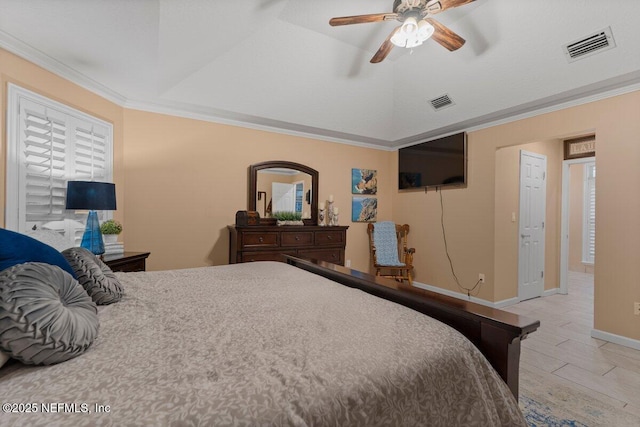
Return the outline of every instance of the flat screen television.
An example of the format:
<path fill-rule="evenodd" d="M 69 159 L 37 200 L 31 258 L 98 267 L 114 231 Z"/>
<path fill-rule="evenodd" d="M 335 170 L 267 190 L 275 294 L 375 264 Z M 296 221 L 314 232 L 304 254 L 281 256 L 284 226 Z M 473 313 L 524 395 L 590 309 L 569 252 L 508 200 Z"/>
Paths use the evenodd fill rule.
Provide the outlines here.
<path fill-rule="evenodd" d="M 399 189 L 403 190 L 430 187 L 465 187 L 467 180 L 467 134 L 463 132 L 399 149 Z"/>

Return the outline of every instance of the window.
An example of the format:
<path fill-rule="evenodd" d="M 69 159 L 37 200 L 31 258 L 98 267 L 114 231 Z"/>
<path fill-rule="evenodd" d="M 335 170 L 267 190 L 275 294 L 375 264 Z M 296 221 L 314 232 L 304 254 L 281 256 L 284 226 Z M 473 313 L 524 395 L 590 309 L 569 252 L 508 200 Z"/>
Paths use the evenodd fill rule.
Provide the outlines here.
<path fill-rule="evenodd" d="M 591 162 L 584 165 L 584 205 L 583 236 L 583 246 L 582 257 L 583 263 L 593 264 L 595 260 L 595 187 L 596 171 L 595 162 Z"/>
<path fill-rule="evenodd" d="M 295 186 L 295 212 L 302 214 L 303 210 L 304 187 L 304 183 L 302 182 L 298 182 L 294 184 Z"/>
<path fill-rule="evenodd" d="M 8 139 L 6 224 L 8 229 L 23 232 L 44 224 L 60 232 L 75 243 L 80 241 L 86 215 L 65 209 L 66 185 L 67 180 L 81 180 L 112 181 L 112 125 L 74 109 L 9 83 L 8 100 L 8 120 L 7 125 Z M 103 219 L 111 216 L 111 212 L 99 212 Z"/>

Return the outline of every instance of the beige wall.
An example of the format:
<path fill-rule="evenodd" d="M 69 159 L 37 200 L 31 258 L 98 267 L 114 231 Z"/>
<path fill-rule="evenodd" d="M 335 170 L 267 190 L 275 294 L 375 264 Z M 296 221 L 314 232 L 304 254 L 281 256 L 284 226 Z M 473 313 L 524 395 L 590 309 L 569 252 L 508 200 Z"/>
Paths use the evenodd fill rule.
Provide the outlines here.
<path fill-rule="evenodd" d="M 487 283 L 479 289 L 479 297 L 489 301 L 497 301 L 517 295 L 517 281 L 513 280 L 514 264 L 505 257 L 512 253 L 513 241 L 496 213 L 512 208 L 497 199 L 497 178 L 505 172 L 496 170 L 500 148 L 542 142 L 595 132 L 598 137 L 597 266 L 595 274 L 595 328 L 640 341 L 640 317 L 632 315 L 633 301 L 640 301 L 640 264 L 636 261 L 640 248 L 640 227 L 630 227 L 640 216 L 640 196 L 626 191 L 630 183 L 640 182 L 640 119 L 640 91 L 476 131 L 469 133 L 468 188 L 438 192 L 397 192 L 397 152 L 388 152 L 187 119 L 124 109 L 0 49 L 1 141 L 0 197 L 4 208 L 6 143 L 6 83 L 10 81 L 114 123 L 115 171 L 119 209 L 114 215 L 125 224 L 124 241 L 128 250 L 150 250 L 149 269 L 177 268 L 226 263 L 228 246 L 227 225 L 233 223 L 235 211 L 247 207 L 247 169 L 250 164 L 267 160 L 288 160 L 309 165 L 320 172 L 320 201 L 332 193 L 341 212 L 341 223 L 349 226 L 346 258 L 352 260 L 355 268 L 366 270 L 369 264 L 366 224 L 350 223 L 350 175 L 352 167 L 378 169 L 378 219 L 412 224 L 411 242 L 416 248 L 416 280 L 460 292 L 452 280 L 441 231 L 439 196 L 443 197 L 449 250 L 462 285 L 471 287 L 481 271 L 487 276 Z M 0 222 L 4 223 L 4 212 L 2 208 Z"/>
<path fill-rule="evenodd" d="M 132 110 L 125 110 L 125 133 L 126 139 L 124 168 L 127 185 L 125 226 L 128 230 L 125 243 L 128 250 L 143 250 L 152 252 L 149 262 L 149 269 L 167 269 L 224 264 L 228 263 L 228 225 L 234 223 L 236 210 L 247 209 L 248 168 L 251 164 L 271 160 L 287 160 L 307 165 L 319 171 L 319 200 L 325 200 L 330 193 L 334 195 L 336 207 L 341 208 L 341 225 L 349 225 L 347 238 L 346 259 L 350 259 L 354 268 L 366 270 L 370 267 L 366 224 L 349 222 L 351 167 L 378 169 L 379 218 L 392 219 L 392 180 L 388 173 L 391 156 L 389 152 L 194 120 Z"/>
<path fill-rule="evenodd" d="M 637 261 L 637 255 L 640 251 L 640 228 L 626 226 L 636 222 L 640 215 L 640 198 L 636 192 L 627 192 L 629 183 L 640 183 L 640 169 L 637 165 L 640 157 L 640 91 L 630 93 L 469 133 L 468 188 L 443 191 L 449 248 L 460 280 L 466 286 L 473 286 L 480 271 L 486 274 L 487 282 L 480 290 L 479 297 L 491 301 L 497 301 L 517 295 L 517 281 L 513 281 L 512 262 L 504 262 L 504 254 L 508 252 L 501 230 L 496 230 L 496 150 L 505 147 L 595 133 L 598 139 L 597 163 L 598 167 L 596 219 L 596 237 L 598 258 L 595 270 L 595 328 L 615 334 L 640 340 L 640 317 L 633 315 L 633 301 L 640 301 L 640 265 Z M 458 291 L 449 271 L 439 222 L 440 208 L 437 192 L 394 193 L 393 199 L 395 220 L 412 224 L 413 243 L 416 247 L 417 280 L 447 289 Z"/>

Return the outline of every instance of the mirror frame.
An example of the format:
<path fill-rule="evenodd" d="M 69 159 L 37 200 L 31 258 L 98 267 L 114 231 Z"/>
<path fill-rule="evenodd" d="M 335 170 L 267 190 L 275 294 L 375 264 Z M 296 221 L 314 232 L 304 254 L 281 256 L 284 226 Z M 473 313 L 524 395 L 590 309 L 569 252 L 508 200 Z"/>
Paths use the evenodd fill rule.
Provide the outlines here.
<path fill-rule="evenodd" d="M 303 220 L 306 225 L 314 225 L 317 223 L 318 193 L 319 172 L 314 169 L 302 164 L 286 161 L 266 161 L 251 165 L 249 169 L 249 190 L 248 211 L 256 211 L 257 189 L 257 179 L 258 171 L 271 168 L 284 168 L 296 170 L 300 172 L 310 174 L 312 183 L 311 194 L 311 218 Z M 276 222 L 274 218 L 260 218 L 260 224 L 275 224 Z"/>

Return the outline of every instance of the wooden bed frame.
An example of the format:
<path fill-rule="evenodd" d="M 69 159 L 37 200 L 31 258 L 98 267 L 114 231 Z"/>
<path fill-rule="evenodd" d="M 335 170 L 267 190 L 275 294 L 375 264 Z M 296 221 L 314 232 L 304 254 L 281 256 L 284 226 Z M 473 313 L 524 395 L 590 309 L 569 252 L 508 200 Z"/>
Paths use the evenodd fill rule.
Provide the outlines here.
<path fill-rule="evenodd" d="M 520 343 L 528 334 L 535 331 L 540 325 L 539 321 L 467 301 L 424 290 L 341 266 L 323 261 L 301 259 L 288 255 L 284 255 L 287 263 L 350 287 L 359 289 L 373 295 L 405 306 L 441 321 L 462 333 L 481 351 L 509 387 L 516 398 L 518 398 Z"/>

